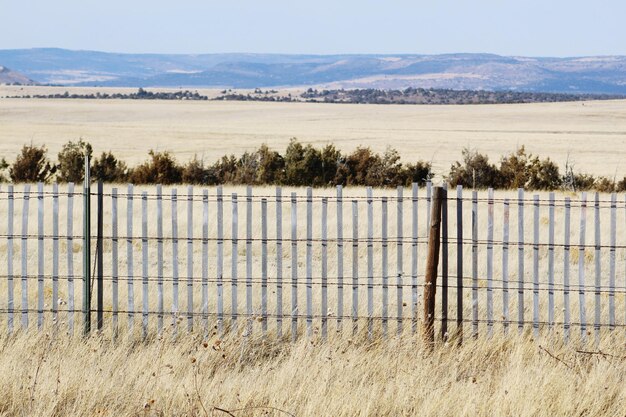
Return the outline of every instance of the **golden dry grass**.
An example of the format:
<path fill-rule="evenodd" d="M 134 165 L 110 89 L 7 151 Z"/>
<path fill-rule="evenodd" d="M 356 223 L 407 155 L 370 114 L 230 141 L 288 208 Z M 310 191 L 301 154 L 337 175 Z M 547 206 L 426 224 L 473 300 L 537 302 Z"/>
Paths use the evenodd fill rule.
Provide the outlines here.
<path fill-rule="evenodd" d="M 431 354 L 416 337 L 370 343 L 364 340 L 335 338 L 327 343 L 304 339 L 296 343 L 264 341 L 258 339 L 236 338 L 221 340 L 212 337 L 205 342 L 199 338 L 188 336 L 172 343 L 170 335 L 143 344 L 120 341 L 116 343 L 96 336 L 86 340 L 46 334 L 19 334 L 10 338 L 0 337 L 0 415 L 5 416 L 290 416 L 573 416 L 623 416 L 626 408 L 626 352 L 622 336 L 604 339 L 598 348 L 567 345 L 548 340 L 534 341 L 525 336 L 474 341 L 467 339 L 461 348 L 451 344 L 437 346 Z M 603 354 L 580 353 L 579 349 Z"/>
<path fill-rule="evenodd" d="M 283 152 L 291 137 L 320 146 L 331 142 L 343 151 L 349 152 L 358 146 L 369 146 L 380 153 L 388 146 L 396 147 L 406 162 L 417 159 L 432 160 L 435 172 L 439 175 L 447 172 L 453 162 L 460 159 L 462 147 L 470 147 L 487 154 L 495 161 L 501 155 L 514 151 L 518 146 L 525 145 L 530 152 L 551 158 L 563 167 L 567 159 L 579 170 L 598 175 L 622 177 L 626 172 L 626 101 L 604 101 L 546 104 L 453 106 L 352 105 L 299 103 L 221 102 L 101 100 L 0 99 L 0 155 L 12 160 L 24 143 L 47 144 L 54 158 L 64 142 L 82 137 L 94 144 L 96 153 L 109 149 L 132 165 L 145 160 L 149 148 L 172 151 L 183 162 L 197 154 L 210 163 L 225 154 L 253 150 L 263 143 Z"/>

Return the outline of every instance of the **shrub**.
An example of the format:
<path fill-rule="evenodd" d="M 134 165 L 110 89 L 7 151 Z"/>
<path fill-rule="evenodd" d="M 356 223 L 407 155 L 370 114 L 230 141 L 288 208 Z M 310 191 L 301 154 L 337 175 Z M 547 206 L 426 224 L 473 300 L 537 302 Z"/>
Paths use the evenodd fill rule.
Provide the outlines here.
<path fill-rule="evenodd" d="M 125 163 L 119 160 L 110 152 L 103 152 L 99 158 L 94 159 L 91 171 L 92 177 L 97 181 L 120 183 L 128 180 L 128 169 Z"/>
<path fill-rule="evenodd" d="M 381 163 L 380 156 L 376 154 L 368 147 L 358 147 L 351 154 L 346 157 L 345 166 L 345 185 L 365 185 L 376 186 L 378 179 L 377 171 Z"/>
<path fill-rule="evenodd" d="M 296 186 L 305 184 L 304 151 L 305 153 L 304 147 L 296 138 L 292 138 L 286 150 L 284 159 L 285 163 L 285 183 L 288 185 L 292 185 Z"/>
<path fill-rule="evenodd" d="M 603 193 L 611 193 L 615 191 L 616 189 L 616 185 L 615 181 L 606 177 L 598 177 L 595 181 L 593 185 L 593 188 L 597 191 Z"/>
<path fill-rule="evenodd" d="M 413 182 L 417 183 L 421 186 L 425 184 L 427 181 L 431 180 L 433 176 L 432 170 L 432 166 L 429 162 L 419 161 L 413 164 L 409 163 L 406 167 L 403 172 L 403 176 L 404 180 L 402 184 L 397 184 L 399 185 L 410 186 Z"/>
<path fill-rule="evenodd" d="M 198 158 L 194 155 L 193 159 L 188 162 L 182 169 L 182 182 L 184 183 L 202 185 L 216 185 L 218 182 L 213 169 L 204 166 L 204 161 Z"/>
<path fill-rule="evenodd" d="M 596 179 L 593 175 L 581 173 L 573 174 L 573 189 L 576 191 L 585 191 L 593 189 Z"/>
<path fill-rule="evenodd" d="M 487 156 L 471 150 L 465 147 L 462 152 L 463 158 L 463 164 L 456 162 L 451 166 L 450 173 L 446 178 L 451 186 L 461 185 L 465 187 L 480 188 L 486 188 L 491 187 L 496 188 L 500 187 L 502 182 L 500 176 L 500 172 L 496 166 L 490 163 Z"/>
<path fill-rule="evenodd" d="M 58 161 L 57 170 L 57 180 L 61 182 L 71 182 L 78 183 L 84 180 L 85 158 L 86 153 L 91 159 L 92 151 L 92 146 L 81 138 L 78 142 L 74 142 L 70 141 L 63 145 L 63 146 L 57 157 Z"/>
<path fill-rule="evenodd" d="M 617 182 L 616 186 L 615 187 L 615 192 L 622 192 L 626 191 L 626 175 L 621 181 Z"/>
<path fill-rule="evenodd" d="M 540 161 L 537 157 L 531 161 L 531 165 L 527 167 L 529 178 L 526 185 L 529 189 L 536 190 L 554 190 L 560 188 L 562 185 L 562 179 L 557 165 L 548 158 Z"/>
<path fill-rule="evenodd" d="M 234 155 L 227 156 L 225 155 L 212 166 L 211 169 L 216 179 L 217 183 L 221 184 L 226 183 L 231 183 L 235 181 L 237 174 L 237 160 Z"/>
<path fill-rule="evenodd" d="M 0 182 L 6 182 L 8 179 L 5 175 L 4 171 L 8 169 L 9 165 L 5 159 L 3 158 L 1 159 L 0 160 Z"/>
<path fill-rule="evenodd" d="M 39 147 L 32 145 L 24 145 L 20 153 L 9 169 L 9 174 L 12 182 L 16 183 L 21 182 L 47 182 L 57 169 L 50 162 L 47 157 L 47 148 L 44 146 Z"/>
<path fill-rule="evenodd" d="M 278 152 L 270 150 L 266 144 L 264 144 L 256 151 L 256 157 L 258 161 L 258 165 L 255 183 L 260 184 L 279 184 L 283 183 L 285 176 L 285 160 Z"/>
<path fill-rule="evenodd" d="M 149 154 L 151 159 L 131 170 L 129 176 L 130 181 L 136 184 L 161 184 L 166 185 L 171 184 L 180 183 L 182 179 L 182 169 L 177 163 L 172 155 L 168 151 L 160 152 L 156 152 L 150 149 Z"/>
<path fill-rule="evenodd" d="M 259 162 L 256 153 L 251 153 L 246 151 L 242 155 L 237 162 L 236 167 L 235 177 L 233 182 L 237 184 L 244 184 L 255 185 L 256 181 L 257 171 L 259 166 Z"/>

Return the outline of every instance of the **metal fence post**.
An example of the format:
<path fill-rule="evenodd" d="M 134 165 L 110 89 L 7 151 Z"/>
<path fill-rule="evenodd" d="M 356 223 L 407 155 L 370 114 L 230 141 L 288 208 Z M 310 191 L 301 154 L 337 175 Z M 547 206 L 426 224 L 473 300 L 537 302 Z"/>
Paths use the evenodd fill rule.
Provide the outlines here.
<path fill-rule="evenodd" d="M 83 214 L 83 222 L 84 226 L 83 235 L 83 305 L 84 335 L 88 335 L 91 330 L 91 290 L 90 286 L 91 266 L 90 264 L 91 260 L 90 256 L 91 248 L 90 223 L 90 160 L 88 153 L 85 154 L 84 185 L 83 195 L 84 199 Z"/>

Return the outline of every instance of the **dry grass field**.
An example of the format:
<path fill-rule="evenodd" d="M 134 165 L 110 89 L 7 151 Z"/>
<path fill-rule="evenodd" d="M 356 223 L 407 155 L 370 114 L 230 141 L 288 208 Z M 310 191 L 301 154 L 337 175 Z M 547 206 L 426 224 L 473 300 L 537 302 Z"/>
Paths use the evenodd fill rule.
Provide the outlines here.
<path fill-rule="evenodd" d="M 604 340 L 599 347 L 603 354 L 579 353 L 577 347 L 521 337 L 469 340 L 460 348 L 453 344 L 439 346 L 431 353 L 413 339 L 391 340 L 372 343 L 357 339 L 333 339 L 327 343 L 304 340 L 296 343 L 264 341 L 257 339 L 227 339 L 185 337 L 173 343 L 169 336 L 143 344 L 120 341 L 112 344 L 107 338 L 93 337 L 85 341 L 49 334 L 20 334 L 11 338 L 0 336 L 0 415 L 9 416 L 393 416 L 623 416 L 626 408 L 626 363 L 623 342 Z"/>
<path fill-rule="evenodd" d="M 517 146 L 525 145 L 530 152 L 552 158 L 563 168 L 567 159 L 579 170 L 598 175 L 621 178 L 626 171 L 626 101 L 605 101 L 547 104 L 453 106 L 354 105 L 291 103 L 93 100 L 0 99 L 0 154 L 11 161 L 24 143 L 46 144 L 54 158 L 64 142 L 82 137 L 93 144 L 96 152 L 111 150 L 132 165 L 145 160 L 149 149 L 170 150 L 183 162 L 198 154 L 210 163 L 223 155 L 252 150 L 264 142 L 283 152 L 291 137 L 320 146 L 331 142 L 347 153 L 358 146 L 368 146 L 383 152 L 388 145 L 397 148 L 405 161 L 420 159 L 432 161 L 437 175 L 447 172 L 452 162 L 460 159 L 462 147 L 470 147 L 487 154 L 495 161 L 501 155 L 514 151 Z M 11 87 L 3 87 L 0 97 L 11 94 Z"/>
<path fill-rule="evenodd" d="M 60 312 L 60 330 L 56 333 L 46 312 L 43 332 L 35 333 L 36 313 L 30 313 L 30 330 L 7 337 L 7 281 L 0 278 L 0 416 L 321 416 L 497 416 L 623 416 L 626 408 L 626 346 L 624 340 L 626 301 L 623 291 L 626 262 L 623 194 L 618 199 L 616 270 L 619 291 L 615 298 L 618 328 L 613 332 L 603 331 L 599 344 L 581 342 L 574 326 L 571 343 L 563 345 L 561 328 L 533 340 L 529 324 L 522 336 L 511 330 L 505 338 L 497 317 L 493 339 L 486 339 L 486 324 L 481 322 L 479 339 L 469 338 L 469 323 L 464 344 L 446 343 L 429 352 L 406 323 L 403 337 L 368 341 L 364 334 L 336 333 L 334 319 L 329 321 L 329 341 L 323 342 L 317 333 L 294 343 L 274 337 L 275 321 L 270 321 L 270 337 L 261 340 L 259 322 L 252 337 L 231 333 L 221 339 L 212 331 L 205 340 L 201 331 L 187 335 L 181 322 L 175 340 L 168 315 L 163 336 L 157 339 L 154 315 L 150 319 L 150 338 L 142 344 L 139 337 L 126 337 L 127 314 L 120 315 L 121 338 L 111 342 L 110 313 L 106 317 L 107 331 L 84 340 L 78 336 L 82 317 L 77 312 L 74 336 L 67 337 L 67 312 Z M 46 143 L 54 155 L 65 141 L 83 136 L 98 150 L 110 149 L 132 164 L 143 160 L 149 148 L 172 150 L 182 161 L 197 153 L 210 161 L 225 153 L 251 150 L 263 142 L 282 150 L 292 136 L 314 144 L 334 143 L 346 152 L 362 144 L 381 151 L 388 145 L 398 148 L 405 161 L 415 158 L 433 159 L 439 174 L 459 157 L 462 146 L 471 146 L 494 157 L 525 143 L 530 151 L 564 164 L 568 152 L 577 169 L 600 175 L 624 174 L 626 151 L 626 102 L 614 102 L 454 107 L 191 102 L 156 102 L 0 99 L 0 154 L 11 160 L 24 142 Z M 239 193 L 238 258 L 239 312 L 245 311 L 245 188 L 224 187 L 224 237 L 225 315 L 230 316 L 232 243 L 231 193 Z M 67 301 L 66 262 L 68 249 L 74 262 L 76 306 L 81 306 L 81 244 L 76 239 L 71 246 L 61 238 L 59 297 Z M 374 190 L 375 197 L 389 196 L 389 310 L 395 313 L 396 209 L 393 190 Z M 178 187 L 180 311 L 186 311 L 186 188 Z M 363 198 L 365 189 L 344 189 L 344 272 L 351 278 L 351 198 Z M 594 283 L 594 255 L 591 247 L 583 254 L 573 247 L 570 254 L 571 282 L 576 282 L 581 254 L 588 286 Z M 141 309 L 142 242 L 138 237 L 133 242 L 136 310 Z M 485 320 L 486 247 L 479 245 L 479 319 Z M 425 264 L 426 202 L 419 200 L 419 270 L 421 282 Z M 16 309 L 21 304 L 21 241 L 14 240 Z M 283 189 L 283 237 L 290 236 L 289 191 L 304 195 L 304 189 Z M 486 193 L 481 192 L 478 225 L 480 241 L 486 239 Z M 570 240 L 577 244 L 579 215 L 577 196 L 573 195 Z M 29 239 L 27 265 L 30 275 L 37 272 L 37 241 Z M 496 241 L 502 237 L 503 205 L 499 199 L 494 209 Z M 365 239 L 367 229 L 366 203 L 359 199 L 359 238 Z M 75 235 L 82 229 L 81 196 L 75 196 L 73 213 Z M 199 196 L 194 204 L 194 237 L 201 236 L 202 205 Z M 562 247 L 555 250 L 555 282 L 561 285 L 564 265 Z M 405 191 L 403 236 L 411 235 L 409 189 Z M 538 252 L 541 283 L 546 284 L 548 250 L 542 246 Z M 171 237 L 171 200 L 163 202 L 164 236 Z M 0 277 L 6 277 L 8 240 L 0 239 Z M 141 234 L 141 199 L 134 198 L 134 237 Z M 336 207 L 331 199 L 328 208 L 329 237 L 336 237 Z M 543 243 L 547 240 L 547 206 L 540 206 L 539 232 Z M 563 209 L 556 208 L 556 243 L 564 242 Z M 275 238 L 275 206 L 271 199 L 268 205 L 268 239 Z M 305 238 L 305 203 L 299 200 L 297 236 Z M 166 278 L 172 275 L 172 244 L 166 239 L 164 250 Z M 119 235 L 126 235 L 126 200 L 119 199 Z M 37 234 L 37 199 L 31 198 L 29 233 Z M 155 236 L 155 201 L 148 200 L 148 235 Z M 119 274 L 126 274 L 126 240 L 119 239 Z M 362 240 L 358 252 L 360 276 L 365 278 L 367 246 Z M 201 243 L 194 242 L 194 276 L 201 276 Z M 603 202 L 601 230 L 604 246 L 609 236 L 608 210 Z M 313 246 L 313 276 L 320 276 L 321 244 Z M 374 245 L 374 273 L 380 281 L 382 244 Z M 329 277 L 336 273 L 336 245 L 328 244 Z M 531 283 L 533 251 L 530 246 L 525 250 L 526 282 Z M 261 243 L 253 242 L 253 273 L 259 276 Z M 532 241 L 532 207 L 526 206 L 525 241 Z M 374 236 L 381 234 L 381 201 L 374 205 Z M 290 281 L 290 245 L 283 243 L 285 281 Z M 60 199 L 60 234 L 66 231 L 67 198 Z M 320 200 L 314 204 L 314 238 L 320 238 Z M 275 276 L 276 244 L 268 244 L 270 278 Z M 494 248 L 494 276 L 501 280 L 501 247 Z M 15 201 L 14 232 L 21 233 L 21 199 Z M 156 241 L 149 240 L 149 275 L 154 276 Z M 593 209 L 587 208 L 587 245 L 593 242 Z M 305 243 L 298 244 L 299 278 L 304 278 Z M 464 245 L 465 277 L 471 276 L 471 246 Z M 510 248 L 509 278 L 516 280 L 517 254 Z M 165 311 L 171 311 L 173 283 L 165 282 Z M 216 275 L 214 240 L 209 245 L 209 275 Z M 588 321 L 593 322 L 594 294 L 590 289 L 586 295 Z M 105 198 L 105 234 L 110 234 L 111 199 Z M 255 198 L 253 236 L 260 234 L 259 201 Z M 28 289 L 31 309 L 36 307 L 37 281 L 31 280 Z M 127 308 L 127 281 L 120 280 L 120 308 Z M 215 199 L 209 204 L 209 231 L 215 236 Z M 46 196 L 45 231 L 50 234 L 52 203 Z M 578 321 L 578 293 L 571 292 L 572 321 Z M 517 239 L 516 206 L 511 206 L 511 240 Z M 111 271 L 111 240 L 104 244 L 106 273 Z M 493 292 L 496 317 L 502 310 L 502 289 Z M 314 314 L 319 314 L 320 282 L 314 281 Z M 532 318 L 532 289 L 527 288 L 525 318 Z M 469 216 L 470 204 L 465 203 L 464 237 L 471 236 Z M 608 255 L 603 247 L 602 285 L 607 285 Z M 512 319 L 517 315 L 517 299 L 512 282 L 510 308 Z M 562 293 L 556 293 L 556 320 L 562 321 Z M 45 308 L 51 308 L 51 283 L 45 279 Z M 215 281 L 210 282 L 209 311 L 215 311 Z M 366 314 L 366 288 L 359 289 L 361 315 Z M 259 280 L 254 283 L 254 313 L 259 312 Z M 547 297 L 542 288 L 540 320 L 545 321 Z M 334 283 L 329 289 L 329 307 L 338 305 Z M 471 294 L 465 291 L 465 317 L 471 317 Z M 606 324 L 608 294 L 602 293 L 602 321 Z M 456 248 L 450 245 L 450 272 L 455 271 Z M 374 289 L 376 315 L 380 313 L 380 285 Z M 0 220 L 7 217 L 7 200 L 0 198 Z M 46 274 L 50 274 L 50 240 L 46 240 Z M 410 244 L 403 246 L 405 268 L 410 266 Z M 269 311 L 276 308 L 274 288 L 270 282 Z M 274 188 L 255 188 L 255 195 L 273 195 Z M 151 310 L 157 298 L 153 281 L 149 293 Z M 199 310 L 200 288 L 194 284 L 195 310 Z M 315 190 L 315 195 L 334 196 L 333 189 Z M 139 336 L 141 315 L 135 314 L 135 336 Z M 497 191 L 496 197 L 515 198 L 516 193 Z M 305 289 L 302 281 L 298 296 L 304 309 Z M 285 287 L 283 303 L 288 311 L 290 291 Z M 346 288 L 344 304 L 348 314 L 351 294 Z M 154 186 L 136 188 L 136 192 L 154 192 Z M 0 235 L 7 233 L 7 221 L 0 222 Z M 455 220 L 451 214 L 450 233 L 455 234 Z M 410 288 L 404 288 L 404 300 L 410 300 Z M 396 334 L 394 320 L 389 325 L 390 335 Z M 405 317 L 410 317 L 410 305 L 404 308 Z M 456 317 L 452 304 L 448 316 Z"/>

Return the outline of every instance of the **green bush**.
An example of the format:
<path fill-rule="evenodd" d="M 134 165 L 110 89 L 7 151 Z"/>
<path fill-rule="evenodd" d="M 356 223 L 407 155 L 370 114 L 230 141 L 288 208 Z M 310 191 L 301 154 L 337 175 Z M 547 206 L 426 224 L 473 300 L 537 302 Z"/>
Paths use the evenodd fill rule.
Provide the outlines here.
<path fill-rule="evenodd" d="M 156 152 L 150 149 L 149 153 L 150 159 L 131 170 L 129 174 L 129 180 L 135 184 L 161 184 L 166 185 L 180 183 L 182 179 L 182 169 L 177 163 L 174 157 L 168 151 L 160 152 Z"/>
<path fill-rule="evenodd" d="M 9 174 L 11 181 L 15 183 L 26 182 L 47 182 L 56 171 L 56 167 L 51 164 L 47 157 L 47 148 L 44 146 L 39 147 L 32 145 L 24 145 L 20 153 L 9 169 Z"/>
<path fill-rule="evenodd" d="M 467 187 L 482 189 L 491 187 L 496 188 L 500 188 L 503 183 L 499 169 L 495 165 L 490 164 L 487 156 L 471 150 L 467 148 L 462 149 L 463 163 L 455 162 L 451 167 L 449 175 L 446 178 L 450 185 L 454 187 L 461 185 Z"/>
<path fill-rule="evenodd" d="M 111 183 L 121 183 L 128 180 L 128 169 L 125 163 L 119 160 L 110 152 L 103 152 L 100 157 L 93 160 L 91 173 L 94 180 Z"/>
<path fill-rule="evenodd" d="M 60 182 L 72 182 L 77 183 L 82 182 L 84 178 L 85 162 L 85 155 L 88 155 L 91 159 L 92 151 L 92 146 L 81 138 L 79 141 L 75 142 L 70 141 L 63 145 L 63 146 L 57 157 L 58 161 L 57 168 L 57 180 Z"/>

